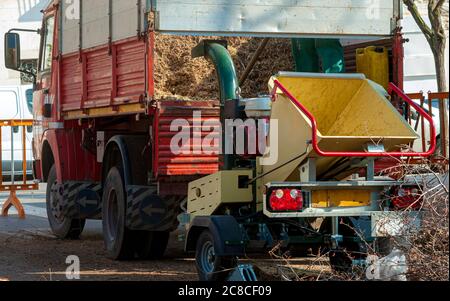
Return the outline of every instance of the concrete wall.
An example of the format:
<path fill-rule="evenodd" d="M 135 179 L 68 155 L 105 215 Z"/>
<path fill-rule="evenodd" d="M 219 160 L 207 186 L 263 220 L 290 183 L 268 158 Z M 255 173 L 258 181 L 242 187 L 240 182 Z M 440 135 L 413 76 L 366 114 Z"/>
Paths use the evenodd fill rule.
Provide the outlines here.
<path fill-rule="evenodd" d="M 40 11 L 46 6 L 49 0 L 0 0 L 0 86 L 5 86 L 20 85 L 20 75 L 18 72 L 7 70 L 4 65 L 4 34 L 11 28 L 17 28 L 36 29 L 41 27 L 41 21 L 42 15 Z M 20 33 L 21 37 L 22 59 L 37 59 L 39 50 L 39 37 L 37 34 L 29 33 Z"/>

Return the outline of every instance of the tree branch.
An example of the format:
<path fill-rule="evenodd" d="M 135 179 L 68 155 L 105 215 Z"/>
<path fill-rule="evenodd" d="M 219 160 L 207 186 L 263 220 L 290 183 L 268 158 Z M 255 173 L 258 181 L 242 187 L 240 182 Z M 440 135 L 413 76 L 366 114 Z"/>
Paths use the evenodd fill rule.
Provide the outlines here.
<path fill-rule="evenodd" d="M 436 0 L 429 0 L 429 4 L 428 8 L 429 12 L 429 17 L 435 37 L 441 40 L 445 40 L 446 39 L 445 30 L 444 26 L 443 26 L 442 13 L 443 6 L 445 2 L 445 0 L 440 0 L 436 2 Z"/>
<path fill-rule="evenodd" d="M 408 9 L 412 15 L 417 24 L 427 39 L 427 40 L 431 42 L 433 38 L 433 32 L 431 28 L 427 25 L 425 21 L 422 17 L 416 4 L 414 0 L 404 0 L 404 4 L 408 7 Z"/>
<path fill-rule="evenodd" d="M 442 9 L 443 6 L 446 0 L 439 0 L 436 5 L 435 10 L 438 9 Z"/>

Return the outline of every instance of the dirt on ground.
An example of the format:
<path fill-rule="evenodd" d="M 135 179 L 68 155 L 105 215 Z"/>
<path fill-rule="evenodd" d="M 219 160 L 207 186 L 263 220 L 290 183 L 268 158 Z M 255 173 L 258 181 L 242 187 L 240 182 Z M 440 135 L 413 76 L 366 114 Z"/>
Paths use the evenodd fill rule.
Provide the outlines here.
<path fill-rule="evenodd" d="M 92 234 L 84 235 L 78 240 L 59 240 L 45 230 L 31 231 L 22 230 L 15 233 L 0 233 L 0 281 L 67 281 L 66 270 L 69 266 L 65 259 L 72 255 L 77 255 L 80 261 L 80 276 L 82 281 L 194 281 L 198 279 L 193 256 L 183 252 L 183 243 L 178 240 L 176 234 L 172 235 L 167 252 L 163 260 L 147 261 L 114 261 L 107 258 L 104 249 L 101 234 Z M 269 256 L 261 254 L 242 259 L 241 263 L 253 263 L 258 280 L 263 281 L 281 281 L 284 277 L 297 278 L 301 274 L 303 280 L 311 280 L 327 269 L 326 264 L 314 258 L 293 258 L 288 261 L 274 259 Z"/>
<path fill-rule="evenodd" d="M 101 235 L 85 236 L 79 240 L 67 241 L 59 240 L 48 234 L 22 231 L 9 235 L 0 233 L 0 280 L 7 281 L 62 281 L 67 280 L 65 272 L 68 266 L 65 261 L 69 255 L 76 255 L 80 258 L 81 280 L 90 281 L 175 281 L 197 280 L 197 275 L 193 259 L 185 256 L 176 242 L 172 243 L 164 259 L 156 261 L 114 261 L 106 258 Z"/>
<path fill-rule="evenodd" d="M 259 38 L 225 38 L 157 35 L 155 39 L 155 95 L 157 99 L 184 99 L 199 100 L 218 99 L 218 83 L 213 64 L 204 58 L 191 58 L 191 51 L 202 39 L 225 39 L 228 44 L 228 49 L 233 59 L 239 78 L 251 60 L 263 40 Z M 242 87 L 242 97 L 252 97 L 269 92 L 268 87 L 268 82 L 271 76 L 281 71 L 293 71 L 294 65 L 291 48 L 291 41 L 287 39 L 271 39 L 268 43 L 245 83 Z"/>

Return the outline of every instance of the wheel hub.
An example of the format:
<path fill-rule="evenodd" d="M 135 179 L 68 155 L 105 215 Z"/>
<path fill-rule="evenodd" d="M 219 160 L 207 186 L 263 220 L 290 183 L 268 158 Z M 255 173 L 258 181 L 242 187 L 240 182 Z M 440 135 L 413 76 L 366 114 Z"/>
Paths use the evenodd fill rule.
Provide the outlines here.
<path fill-rule="evenodd" d="M 63 203 L 64 199 L 63 194 L 64 196 L 64 189 L 62 185 L 57 183 L 58 182 L 54 182 L 51 187 L 50 192 L 50 206 L 52 215 L 55 219 L 57 222 L 61 223 L 63 222 L 65 217 Z"/>
<path fill-rule="evenodd" d="M 108 234 L 110 240 L 114 240 L 117 232 L 119 216 L 118 202 L 117 195 L 115 191 L 116 190 L 111 190 L 108 196 L 108 215 L 107 213 L 108 221 L 107 228 L 109 233 Z"/>
<path fill-rule="evenodd" d="M 212 243 L 212 242 L 207 241 L 203 246 L 202 251 L 202 258 L 201 262 L 203 270 L 208 273 L 210 273 L 214 271 L 215 262 L 216 258 L 214 247 Z"/>

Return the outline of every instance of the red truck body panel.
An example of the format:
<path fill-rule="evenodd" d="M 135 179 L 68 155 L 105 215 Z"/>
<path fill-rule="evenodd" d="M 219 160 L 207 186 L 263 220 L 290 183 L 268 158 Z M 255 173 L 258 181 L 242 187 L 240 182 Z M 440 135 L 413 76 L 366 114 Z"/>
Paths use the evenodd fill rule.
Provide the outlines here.
<path fill-rule="evenodd" d="M 192 175 L 200 175 L 211 174 L 217 172 L 219 167 L 219 160 L 218 156 L 219 152 L 220 126 L 218 102 L 214 101 L 165 101 L 160 103 L 155 120 L 155 127 L 157 130 L 155 134 L 154 152 L 155 156 L 153 165 L 157 176 L 170 176 L 181 175 L 185 176 Z M 193 151 L 188 154 L 174 154 L 171 149 L 171 141 L 177 133 L 171 130 L 171 122 L 177 119 L 188 120 L 191 125 L 189 129 L 192 138 L 197 135 L 203 138 L 206 136 L 213 139 L 217 139 L 213 146 L 215 146 L 212 154 L 207 154 L 203 152 L 197 155 Z M 196 111 L 201 113 L 201 119 L 194 120 L 193 116 Z M 199 122 L 202 126 L 201 128 L 193 126 L 194 121 Z M 191 146 L 202 147 L 196 144 L 192 141 Z M 205 127 L 204 122 L 208 122 L 209 125 Z"/>
<path fill-rule="evenodd" d="M 105 45 L 71 54 L 62 57 L 61 80 L 61 107 L 63 112 L 75 110 L 82 110 L 88 108 L 95 108 L 125 104 L 136 103 L 143 99 L 146 92 L 146 44 L 144 40 L 136 37 L 117 42 L 111 45 Z"/>

